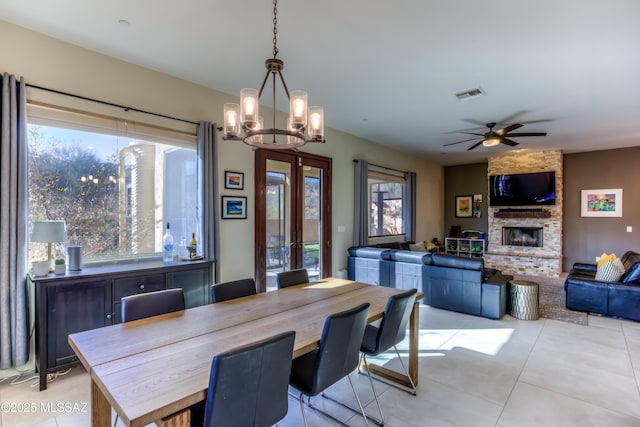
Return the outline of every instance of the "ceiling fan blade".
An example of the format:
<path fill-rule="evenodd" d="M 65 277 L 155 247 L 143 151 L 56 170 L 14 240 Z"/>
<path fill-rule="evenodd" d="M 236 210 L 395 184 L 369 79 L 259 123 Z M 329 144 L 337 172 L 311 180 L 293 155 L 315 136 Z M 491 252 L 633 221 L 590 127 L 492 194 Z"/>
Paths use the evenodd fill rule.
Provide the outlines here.
<path fill-rule="evenodd" d="M 524 114 L 528 113 L 530 111 L 526 110 L 520 110 L 502 119 L 495 122 L 497 125 L 506 124 L 512 122 L 517 118 Z"/>
<path fill-rule="evenodd" d="M 510 146 L 515 146 L 520 144 L 512 140 L 506 138 L 502 138 L 501 141 L 503 143 Z"/>
<path fill-rule="evenodd" d="M 466 132 L 458 132 L 456 133 L 460 133 L 472 135 L 483 136 L 484 138 L 485 134 L 484 133 L 480 133 Z"/>
<path fill-rule="evenodd" d="M 545 136 L 548 134 L 545 132 L 530 132 L 528 133 L 510 133 L 503 135 L 506 137 L 517 137 L 536 136 Z"/>
<path fill-rule="evenodd" d="M 486 122 L 478 121 L 480 120 L 470 119 L 462 119 L 462 120 L 472 124 L 475 124 L 481 127 L 481 128 L 485 128 L 486 126 Z"/>
<path fill-rule="evenodd" d="M 521 127 L 523 127 L 523 125 L 519 123 L 515 123 L 507 126 L 503 128 L 496 131 L 494 132 L 498 135 L 503 136 L 512 131 L 517 129 Z"/>
<path fill-rule="evenodd" d="M 445 146 L 449 146 L 466 142 L 478 139 L 476 138 L 469 138 L 471 139 L 467 139 L 460 141 L 454 142 L 452 143 L 444 144 L 443 147 Z"/>
<path fill-rule="evenodd" d="M 466 150 L 469 151 L 470 151 L 482 144 L 483 141 L 479 141 L 479 142 L 475 144 Z"/>

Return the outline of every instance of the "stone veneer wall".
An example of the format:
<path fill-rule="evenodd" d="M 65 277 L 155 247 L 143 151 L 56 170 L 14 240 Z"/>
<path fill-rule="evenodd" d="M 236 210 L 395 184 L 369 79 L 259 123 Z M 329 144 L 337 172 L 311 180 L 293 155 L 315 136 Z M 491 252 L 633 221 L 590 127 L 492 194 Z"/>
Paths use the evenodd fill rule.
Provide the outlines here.
<path fill-rule="evenodd" d="M 488 239 L 485 260 L 486 266 L 499 269 L 508 274 L 558 277 L 562 271 L 562 223 L 563 201 L 563 163 L 562 153 L 558 151 L 544 151 L 540 152 L 527 152 L 511 153 L 488 159 L 488 175 L 512 174 L 551 171 L 556 171 L 556 206 L 545 206 L 541 207 L 550 213 L 550 218 L 498 218 L 494 215 L 500 208 L 488 208 Z M 502 226 L 523 227 L 543 227 L 543 248 L 538 248 L 502 245 Z M 516 209 L 526 209 L 527 207 L 520 206 Z M 540 209 L 539 205 L 531 208 Z"/>

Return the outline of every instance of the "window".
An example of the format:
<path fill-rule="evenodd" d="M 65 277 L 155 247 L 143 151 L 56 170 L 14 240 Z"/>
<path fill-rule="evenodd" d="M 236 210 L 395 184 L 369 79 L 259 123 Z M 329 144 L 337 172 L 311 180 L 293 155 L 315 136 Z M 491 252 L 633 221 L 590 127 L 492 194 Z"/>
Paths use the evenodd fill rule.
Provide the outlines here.
<path fill-rule="evenodd" d="M 374 237 L 400 235 L 405 235 L 404 217 L 406 218 L 404 210 L 406 206 L 404 199 L 406 192 L 406 185 L 404 176 L 396 175 L 390 173 L 368 170 L 368 182 L 370 206 L 370 216 L 369 237 Z"/>
<path fill-rule="evenodd" d="M 162 236 L 169 221 L 176 249 L 195 232 L 197 239 L 201 234 L 197 190 L 197 160 L 195 135 L 99 116 L 30 105 L 28 115 L 28 141 L 29 231 L 36 220 L 62 220 L 66 222 L 68 238 L 67 244 L 82 245 L 84 262 L 113 262 L 124 259 L 154 257 L 162 253 Z M 29 260 L 46 258 L 46 244 L 29 244 Z M 58 245 L 54 257 L 64 257 L 64 245 Z"/>

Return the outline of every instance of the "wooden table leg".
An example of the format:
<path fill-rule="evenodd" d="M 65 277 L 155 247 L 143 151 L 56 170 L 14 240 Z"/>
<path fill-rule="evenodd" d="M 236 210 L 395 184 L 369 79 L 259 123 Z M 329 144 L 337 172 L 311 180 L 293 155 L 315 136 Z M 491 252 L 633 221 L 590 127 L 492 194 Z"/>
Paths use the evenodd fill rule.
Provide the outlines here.
<path fill-rule="evenodd" d="M 418 382 L 419 340 L 419 309 L 420 303 L 416 299 L 410 316 L 409 349 L 409 361 L 408 372 L 415 386 L 417 386 Z"/>
<path fill-rule="evenodd" d="M 189 427 L 191 424 L 191 413 L 189 407 L 177 413 L 165 418 L 161 420 L 161 422 L 156 424 L 161 427 Z"/>
<path fill-rule="evenodd" d="M 93 379 L 91 381 L 91 423 L 92 427 L 111 427 L 111 407 L 109 403 L 102 392 Z"/>
<path fill-rule="evenodd" d="M 415 301 L 411 313 L 409 323 L 409 361 L 408 372 L 415 386 L 418 385 L 418 356 L 419 344 L 419 301 Z M 412 388 L 411 384 L 405 375 L 381 366 L 368 362 L 368 365 L 371 373 L 386 379 L 397 383 L 408 388 Z"/>

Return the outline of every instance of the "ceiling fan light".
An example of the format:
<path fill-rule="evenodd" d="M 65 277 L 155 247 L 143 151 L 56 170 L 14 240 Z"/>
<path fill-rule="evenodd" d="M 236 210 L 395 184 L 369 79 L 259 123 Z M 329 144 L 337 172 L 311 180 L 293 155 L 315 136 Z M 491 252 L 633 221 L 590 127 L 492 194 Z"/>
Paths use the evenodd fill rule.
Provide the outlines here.
<path fill-rule="evenodd" d="M 493 138 L 488 138 L 483 141 L 482 144 L 485 147 L 491 147 L 496 146 L 500 144 L 500 140 L 499 138 L 491 137 Z"/>

